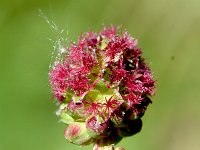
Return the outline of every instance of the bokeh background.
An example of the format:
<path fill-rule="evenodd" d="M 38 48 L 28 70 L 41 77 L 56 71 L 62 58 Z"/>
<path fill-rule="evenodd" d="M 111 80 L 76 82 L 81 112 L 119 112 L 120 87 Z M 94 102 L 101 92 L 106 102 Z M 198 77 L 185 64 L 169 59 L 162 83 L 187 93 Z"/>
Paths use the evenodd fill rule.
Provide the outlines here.
<path fill-rule="evenodd" d="M 129 33 L 139 40 L 139 45 L 143 50 L 144 56 L 154 72 L 154 76 L 157 81 L 157 86 L 156 95 L 153 99 L 153 104 L 149 106 L 147 111 L 143 119 L 143 129 L 139 134 L 122 140 L 118 145 L 123 146 L 128 150 L 200 150 L 200 49 L 200 0 L 92 0 L 0 0 L 0 150 L 89 150 L 93 147 L 81 147 L 68 143 L 63 136 L 64 124 L 58 123 L 58 119 L 55 114 L 56 108 L 51 96 L 50 88 L 48 84 L 48 77 L 49 65 L 52 61 L 52 52 L 56 52 L 53 48 L 54 43 L 48 39 L 55 40 L 60 37 L 68 36 L 72 40 L 76 40 L 80 32 L 84 32 L 90 29 L 95 31 L 99 31 L 103 24 L 108 25 L 112 24 L 117 25 L 121 25 L 129 31 Z M 58 31 L 65 29 L 64 34 L 59 34 L 45 21 L 44 16 L 48 17 L 58 25 Z M 39 8 L 44 14 L 42 18 Z"/>

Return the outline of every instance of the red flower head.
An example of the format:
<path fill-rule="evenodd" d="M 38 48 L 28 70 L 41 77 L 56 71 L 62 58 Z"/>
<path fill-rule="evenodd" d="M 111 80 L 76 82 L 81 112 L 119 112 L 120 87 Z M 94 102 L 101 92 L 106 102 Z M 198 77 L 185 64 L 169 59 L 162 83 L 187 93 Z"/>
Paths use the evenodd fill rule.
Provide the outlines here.
<path fill-rule="evenodd" d="M 58 100 L 60 107 L 58 113 L 64 123 L 69 124 L 65 132 L 66 139 L 75 144 L 84 145 L 92 143 L 97 143 L 102 146 L 114 144 L 120 141 L 123 137 L 132 135 L 140 131 L 142 125 L 141 118 L 150 102 L 151 104 L 150 96 L 154 95 L 155 83 L 153 79 L 152 74 L 149 68 L 142 57 L 142 53 L 141 49 L 137 47 L 137 41 L 126 32 L 118 33 L 116 27 L 112 26 L 104 29 L 98 33 L 92 32 L 87 32 L 84 36 L 80 36 L 77 44 L 73 43 L 69 48 L 69 53 L 61 60 L 56 62 L 49 73 L 51 85 L 54 97 Z"/>

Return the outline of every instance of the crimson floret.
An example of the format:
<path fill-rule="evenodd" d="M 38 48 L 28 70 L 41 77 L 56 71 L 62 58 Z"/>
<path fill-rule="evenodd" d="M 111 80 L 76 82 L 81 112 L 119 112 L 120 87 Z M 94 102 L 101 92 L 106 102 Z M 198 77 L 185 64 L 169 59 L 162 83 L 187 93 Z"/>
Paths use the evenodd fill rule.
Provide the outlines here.
<path fill-rule="evenodd" d="M 112 145 L 117 143 L 124 137 L 133 135 L 140 131 L 142 126 L 141 118 L 144 114 L 151 101 L 150 97 L 154 95 L 155 87 L 155 82 L 152 74 L 142 55 L 142 50 L 137 45 L 137 40 L 133 38 L 125 31 L 118 32 L 116 27 L 113 26 L 109 27 L 105 27 L 98 33 L 92 32 L 88 32 L 80 36 L 77 43 L 72 43 L 68 49 L 69 52 L 56 62 L 51 69 L 49 74 L 50 78 L 50 83 L 54 96 L 58 101 L 59 106 L 58 113 L 62 121 L 68 125 L 65 131 L 65 138 L 72 143 L 80 145 L 87 145 L 91 143 L 95 143 L 94 149 L 97 150 L 102 147 L 110 145 L 110 148 L 115 149 Z"/>

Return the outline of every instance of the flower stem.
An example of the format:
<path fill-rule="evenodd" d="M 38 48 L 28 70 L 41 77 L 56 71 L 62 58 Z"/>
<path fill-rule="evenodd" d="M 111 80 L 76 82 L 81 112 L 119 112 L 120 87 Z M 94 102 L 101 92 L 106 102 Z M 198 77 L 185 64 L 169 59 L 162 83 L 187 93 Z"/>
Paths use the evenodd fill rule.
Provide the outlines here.
<path fill-rule="evenodd" d="M 93 148 L 93 150 L 126 150 L 122 147 L 120 147 L 114 148 L 114 145 L 104 146 L 100 146 L 98 145 L 100 144 L 96 143 Z"/>

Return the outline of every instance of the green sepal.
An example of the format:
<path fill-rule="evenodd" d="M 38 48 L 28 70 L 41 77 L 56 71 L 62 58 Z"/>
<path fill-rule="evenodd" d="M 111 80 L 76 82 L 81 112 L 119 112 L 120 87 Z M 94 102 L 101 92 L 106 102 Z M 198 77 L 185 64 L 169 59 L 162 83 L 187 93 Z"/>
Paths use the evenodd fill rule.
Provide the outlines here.
<path fill-rule="evenodd" d="M 102 38 L 104 39 L 102 40 L 100 49 L 103 50 L 106 48 L 109 42 L 110 41 L 106 38 Z"/>
<path fill-rule="evenodd" d="M 80 96 L 74 95 L 72 98 L 72 99 L 74 102 L 75 103 L 81 102 L 80 101 L 82 98 L 82 96 Z"/>
<path fill-rule="evenodd" d="M 65 100 L 67 103 L 70 102 L 70 101 L 75 93 L 74 92 L 73 90 L 69 89 L 67 89 L 67 90 L 63 96 L 65 97 Z"/>
<path fill-rule="evenodd" d="M 114 90 L 111 88 L 109 88 L 107 87 L 105 82 L 101 80 L 100 80 L 95 87 L 95 89 L 99 91 L 99 93 L 103 94 L 107 94 L 110 95 L 114 94 Z"/>
<path fill-rule="evenodd" d="M 65 112 L 61 112 L 60 117 L 60 121 L 66 124 L 70 124 L 74 122 L 74 120 L 69 114 Z"/>

